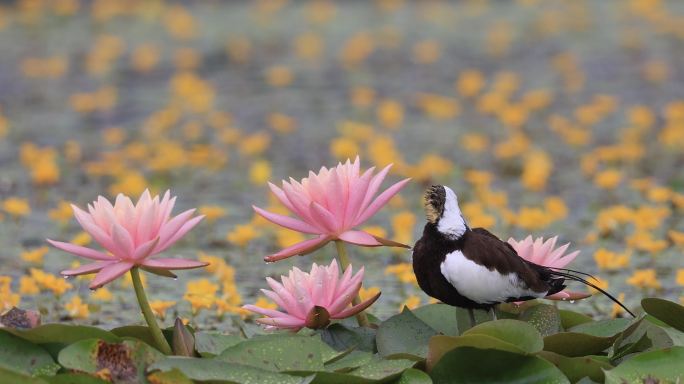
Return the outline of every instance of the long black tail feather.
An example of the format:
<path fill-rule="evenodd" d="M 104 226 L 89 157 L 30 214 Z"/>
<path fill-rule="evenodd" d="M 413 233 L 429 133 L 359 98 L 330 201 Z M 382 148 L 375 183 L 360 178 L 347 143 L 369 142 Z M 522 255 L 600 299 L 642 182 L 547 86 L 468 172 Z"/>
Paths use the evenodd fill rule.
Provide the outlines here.
<path fill-rule="evenodd" d="M 571 269 L 555 267 L 547 267 L 549 266 L 545 267 L 545 268 L 553 270 L 564 271 L 578 274 L 590 277 L 591 278 L 596 279 L 596 277 L 588 273 L 583 272 Z"/>
<path fill-rule="evenodd" d="M 570 280 L 579 282 L 597 290 L 617 304 L 627 312 L 633 317 L 637 316 L 632 312 L 622 303 L 617 299 L 606 291 L 594 284 L 579 276 L 566 272 L 561 272 L 553 269 L 549 269 L 552 275 L 565 278 Z M 577 272 L 585 275 L 589 275 L 580 272 Z M 589 276 L 593 278 L 590 274 Z"/>

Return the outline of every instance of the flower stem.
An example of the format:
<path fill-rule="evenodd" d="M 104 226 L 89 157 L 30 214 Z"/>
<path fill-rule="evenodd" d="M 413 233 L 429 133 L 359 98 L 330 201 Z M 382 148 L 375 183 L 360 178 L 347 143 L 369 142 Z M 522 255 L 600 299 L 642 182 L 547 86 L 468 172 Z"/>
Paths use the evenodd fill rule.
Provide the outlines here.
<path fill-rule="evenodd" d="M 337 251 L 337 257 L 339 261 L 343 271 L 350 265 L 349 259 L 347 253 L 346 248 L 343 241 L 339 240 L 335 240 L 335 243 Z M 355 315 L 357 319 L 359 326 L 364 327 L 369 327 L 370 323 L 366 314 L 364 310 Z M 352 303 L 354 305 L 361 303 L 361 299 L 358 294 L 353 298 Z"/>
<path fill-rule="evenodd" d="M 172 349 L 163 335 L 161 330 L 158 325 L 148 301 L 144 289 L 140 276 L 138 267 L 133 267 L 130 271 L 134 288 L 138 302 L 153 338 L 157 344 L 157 348 L 163 353 L 167 355 L 172 355 Z"/>

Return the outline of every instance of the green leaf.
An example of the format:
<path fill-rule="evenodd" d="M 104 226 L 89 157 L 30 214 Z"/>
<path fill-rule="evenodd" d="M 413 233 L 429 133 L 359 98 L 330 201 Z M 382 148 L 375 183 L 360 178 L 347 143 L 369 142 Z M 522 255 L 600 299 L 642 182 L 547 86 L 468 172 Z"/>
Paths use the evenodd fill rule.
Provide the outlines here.
<path fill-rule="evenodd" d="M 194 334 L 195 340 L 195 348 L 202 357 L 210 357 L 218 355 L 226 349 L 235 345 L 245 340 L 241 335 L 228 335 L 217 332 L 198 332 Z"/>
<path fill-rule="evenodd" d="M 60 324 L 45 324 L 28 330 L 4 328 L 3 331 L 8 332 L 36 344 L 51 343 L 55 343 L 70 344 L 80 340 L 95 338 L 111 342 L 119 341 L 118 337 L 112 333 L 99 328 L 88 326 Z"/>
<path fill-rule="evenodd" d="M 301 378 L 248 366 L 226 362 L 214 359 L 178 357 L 166 357 L 150 366 L 147 371 L 155 371 L 168 372 L 175 369 L 181 372 L 190 379 L 200 381 L 224 381 L 241 384 L 299 384 L 302 380 Z"/>
<path fill-rule="evenodd" d="M 193 384 L 193 381 L 178 369 L 175 368 L 165 372 L 160 371 L 156 371 L 148 375 L 148 381 L 155 384 Z"/>
<path fill-rule="evenodd" d="M 43 378 L 50 384 L 106 384 L 111 382 L 106 381 L 94 376 L 82 373 L 67 373 Z"/>
<path fill-rule="evenodd" d="M 565 356 L 574 357 L 597 354 L 605 350 L 611 346 L 617 337 L 617 335 L 610 337 L 599 337 L 583 333 L 567 332 L 561 332 L 544 338 L 544 350 L 557 353 Z"/>
<path fill-rule="evenodd" d="M 558 309 L 554 306 L 546 304 L 540 304 L 529 308 L 522 313 L 519 319 L 533 325 L 539 332 L 542 336 L 546 336 L 557 333 L 561 331 L 561 318 Z"/>
<path fill-rule="evenodd" d="M 404 371 L 399 379 L 395 384 L 432 384 L 432 380 L 428 374 L 424 372 L 417 369 L 410 368 Z"/>
<path fill-rule="evenodd" d="M 421 357 L 427 356 L 427 344 L 431 337 L 436 335 L 438 332 L 414 315 L 411 311 L 405 308 L 401 313 L 391 317 L 387 320 L 381 323 L 377 331 L 376 341 L 379 354 L 384 356 L 402 353 L 406 353 Z"/>
<path fill-rule="evenodd" d="M 140 340 L 146 343 L 151 346 L 156 346 L 157 344 L 152 334 L 147 326 L 133 325 L 128 326 L 124 326 L 112 329 L 111 333 L 120 338 L 128 338 Z M 172 329 L 170 330 L 162 330 L 163 334 L 169 343 L 173 342 L 172 341 L 172 337 L 173 333 Z"/>
<path fill-rule="evenodd" d="M 460 308 L 456 308 L 456 317 L 457 321 L 458 333 L 456 334 L 461 334 L 470 328 L 471 328 L 471 323 L 469 314 L 467 309 Z M 493 320 L 492 316 L 488 311 L 482 310 L 474 310 L 476 325 L 489 321 Z"/>
<path fill-rule="evenodd" d="M 367 364 L 373 360 L 373 354 L 369 352 L 363 351 L 354 350 L 340 359 L 329 363 L 325 363 L 325 370 L 333 372 L 348 372 L 361 366 Z"/>
<path fill-rule="evenodd" d="M 606 380 L 606 384 L 615 384 L 643 382 L 650 378 L 650 382 L 673 383 L 682 382 L 684 379 L 684 347 L 673 347 L 666 349 L 646 352 L 633 357 L 611 370 L 605 372 Z"/>
<path fill-rule="evenodd" d="M 273 335 L 260 336 L 246 340 L 223 351 L 216 359 L 226 362 L 245 365 L 275 372 L 290 371 L 303 371 L 308 372 L 324 370 L 324 362 L 334 356 L 330 354 L 330 347 L 323 343 L 318 335 L 309 336 L 292 334 L 271 334 Z M 327 356 L 322 355 L 325 351 Z"/>
<path fill-rule="evenodd" d="M 48 382 L 41 378 L 33 377 L 24 373 L 19 372 L 14 370 L 9 370 L 0 365 L 0 383 L 10 383 L 33 384 L 47 384 Z"/>
<path fill-rule="evenodd" d="M 96 373 L 106 369 L 113 381 L 136 381 L 145 382 L 145 373 L 147 366 L 164 357 L 160 352 L 140 340 L 124 340 L 118 343 L 109 343 L 103 340 L 87 339 L 71 344 L 60 352 L 58 358 L 60 364 L 66 368 L 88 373 Z"/>
<path fill-rule="evenodd" d="M 525 351 L 512 344 L 494 337 L 480 334 L 481 335 L 465 335 L 456 337 L 440 335 L 435 336 L 429 341 L 428 352 L 426 360 L 426 366 L 429 372 L 447 352 L 459 347 L 472 347 L 482 349 L 493 349 L 506 351 L 525 355 Z"/>
<path fill-rule="evenodd" d="M 0 367 L 10 370 L 29 375 L 36 375 L 41 374 L 54 375 L 60 367 L 55 363 L 51 355 L 43 348 L 26 340 L 4 331 L 4 329 L 0 331 Z"/>
<path fill-rule="evenodd" d="M 435 384 L 446 383 L 529 383 L 550 384 L 557 383 L 561 384 L 570 383 L 563 373 L 551 363 L 536 356 L 524 355 L 498 350 L 487 350 L 468 347 L 459 347 L 447 353 L 439 362 L 430 373 Z"/>
<path fill-rule="evenodd" d="M 600 382 L 604 382 L 604 370 L 614 368 L 611 364 L 598 358 L 592 356 L 576 357 L 568 357 L 548 351 L 541 351 L 539 356 L 550 362 L 560 369 L 568 378 L 572 382 L 576 382 L 585 377 L 589 377 L 592 381 Z"/>
<path fill-rule="evenodd" d="M 562 309 L 558 311 L 560 315 L 562 328 L 566 330 L 578 325 L 585 323 L 592 322 L 593 320 L 592 318 L 586 315 L 576 312 Z"/>
<path fill-rule="evenodd" d="M 510 319 L 502 319 L 483 323 L 476 326 L 463 333 L 463 336 L 478 335 L 483 335 L 492 337 L 498 339 L 514 346 L 528 354 L 533 354 L 543 350 L 544 343 L 540 334 L 534 326 L 522 321 Z"/>
<path fill-rule="evenodd" d="M 436 303 L 434 304 L 429 304 L 412 310 L 412 313 L 418 318 L 438 332 L 446 335 L 457 336 L 459 332 L 456 315 L 456 307 L 455 307 L 440 303 Z"/>
<path fill-rule="evenodd" d="M 642 300 L 641 304 L 645 311 L 649 314 L 680 331 L 684 332 L 684 307 L 676 303 L 666 300 L 658 298 L 647 298 Z"/>
<path fill-rule="evenodd" d="M 321 339 L 334 349 L 340 351 L 352 348 L 370 352 L 375 352 L 376 348 L 375 341 L 377 332 L 373 329 L 364 327 L 349 327 L 339 323 L 335 323 L 320 331 Z"/>
<path fill-rule="evenodd" d="M 632 319 L 619 318 L 617 319 L 610 319 L 580 324 L 569 329 L 567 331 L 588 334 L 593 336 L 606 337 L 610 337 L 622 332 L 628 328 L 633 323 Z"/>

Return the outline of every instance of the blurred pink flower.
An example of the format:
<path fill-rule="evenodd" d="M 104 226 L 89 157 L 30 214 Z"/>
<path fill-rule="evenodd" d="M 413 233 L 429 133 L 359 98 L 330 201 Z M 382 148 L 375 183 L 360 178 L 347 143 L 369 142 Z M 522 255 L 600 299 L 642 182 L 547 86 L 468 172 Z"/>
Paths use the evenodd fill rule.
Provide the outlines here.
<path fill-rule="evenodd" d="M 577 251 L 564 255 L 570 244 L 568 243 L 555 249 L 558 236 L 547 239 L 546 241 L 541 237 L 534 239 L 530 235 L 521 241 L 517 241 L 512 238 L 508 238 L 508 243 L 515 249 L 519 256 L 533 263 L 544 266 L 554 268 L 563 268 L 575 259 L 579 252 Z M 589 293 L 564 291 L 545 297 L 546 299 L 557 300 L 576 300 L 585 298 L 592 295 Z"/>
<path fill-rule="evenodd" d="M 362 246 L 397 246 L 409 248 L 408 246 L 372 235 L 364 231 L 351 229 L 367 221 L 394 196 L 411 179 L 405 179 L 393 185 L 375 197 L 391 166 L 386 167 L 373 177 L 374 166 L 360 175 L 360 164 L 358 156 L 352 164 L 348 159 L 345 164 L 339 163 L 336 167 L 329 169 L 322 167 L 318 174 L 309 171 L 309 177 L 298 182 L 290 177 L 290 182 L 282 181 L 282 189 L 269 182 L 271 190 L 281 203 L 299 218 L 295 218 L 266 211 L 253 205 L 256 212 L 271 222 L 299 232 L 318 235 L 317 237 L 301 242 L 265 257 L 265 261 L 276 261 L 296 255 L 302 255 L 312 252 L 333 240 L 339 240 Z"/>
<path fill-rule="evenodd" d="M 279 328 L 297 330 L 304 327 L 315 328 L 322 328 L 329 324 L 330 319 L 343 319 L 354 315 L 366 309 L 378 299 L 380 293 L 362 303 L 349 307 L 352 299 L 356 297 L 361 287 L 364 273 L 363 267 L 352 277 L 352 267 L 348 266 L 341 278 L 339 274 L 338 263 L 334 260 L 329 266 L 319 266 L 314 263 L 309 274 L 295 267 L 290 271 L 288 276 L 281 276 L 282 284 L 271 278 L 266 279 L 272 290 L 261 290 L 264 294 L 280 306 L 284 311 L 273 310 L 250 305 L 243 306 L 244 309 L 266 316 L 255 321 L 267 326 L 267 329 Z"/>
<path fill-rule="evenodd" d="M 67 252 L 97 261 L 74 269 L 62 271 L 61 275 L 68 276 L 97 273 L 90 285 L 91 289 L 99 288 L 124 274 L 136 266 L 153 273 L 170 277 L 175 277 L 169 270 L 198 268 L 209 264 L 191 260 L 172 258 L 150 258 L 165 250 L 181 238 L 201 220 L 203 216 L 192 217 L 195 210 L 191 209 L 171 218 L 171 213 L 177 197 L 171 197 L 168 190 L 160 201 L 159 196 L 151 197 L 149 191 L 145 190 L 135 206 L 129 198 L 119 193 L 114 205 L 100 195 L 94 203 L 88 205 L 88 213 L 72 204 L 75 217 L 81 226 L 108 252 L 104 252 L 69 243 L 51 240 L 46 240 L 52 245 Z"/>

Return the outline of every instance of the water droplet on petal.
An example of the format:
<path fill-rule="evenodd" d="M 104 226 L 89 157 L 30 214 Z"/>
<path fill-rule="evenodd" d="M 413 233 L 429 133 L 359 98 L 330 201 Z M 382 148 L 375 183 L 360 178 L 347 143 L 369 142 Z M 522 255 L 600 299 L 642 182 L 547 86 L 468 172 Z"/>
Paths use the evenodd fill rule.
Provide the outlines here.
<path fill-rule="evenodd" d="M 178 280 L 178 277 L 173 277 L 173 280 L 176 281 Z"/>
<path fill-rule="evenodd" d="M 72 276 L 67 275 L 63 275 L 63 277 L 66 281 L 67 280 Z"/>
<path fill-rule="evenodd" d="M 569 303 L 574 304 L 575 302 L 575 300 L 570 300 Z"/>

